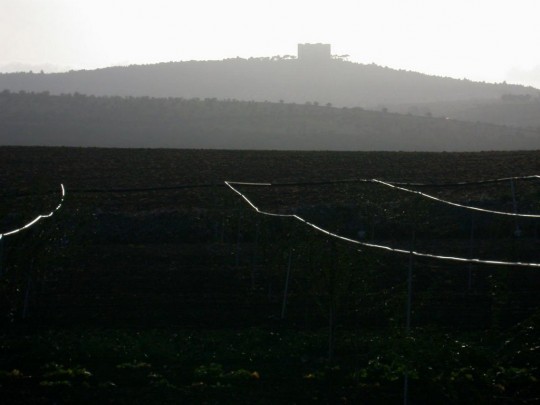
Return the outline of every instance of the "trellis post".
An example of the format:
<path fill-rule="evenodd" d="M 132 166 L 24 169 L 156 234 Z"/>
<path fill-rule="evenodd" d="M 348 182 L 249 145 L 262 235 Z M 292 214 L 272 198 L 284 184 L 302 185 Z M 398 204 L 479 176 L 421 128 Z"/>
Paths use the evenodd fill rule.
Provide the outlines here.
<path fill-rule="evenodd" d="M 286 312 L 286 308 L 288 293 L 290 275 L 291 269 L 292 255 L 293 251 L 290 247 L 289 254 L 287 268 L 286 278 L 285 282 L 283 300 L 282 304 L 281 319 L 285 319 Z"/>
<path fill-rule="evenodd" d="M 514 179 L 510 179 L 511 187 L 512 198 L 513 206 L 513 210 L 514 214 L 516 214 L 518 209 L 516 196 Z M 521 236 L 521 230 L 519 226 L 518 219 L 516 216 L 515 223 L 515 229 L 514 234 L 517 238 Z"/>
<path fill-rule="evenodd" d="M 469 257 L 473 259 L 474 243 L 474 228 L 475 226 L 474 215 L 471 215 L 471 226 L 470 230 L 469 247 Z M 467 284 L 468 286 L 468 290 L 472 290 L 472 276 L 473 264 L 469 262 L 468 271 L 468 280 Z"/>
<path fill-rule="evenodd" d="M 258 250 L 259 232 L 260 228 L 259 221 L 258 218 L 256 221 L 255 238 L 253 247 L 252 258 L 251 284 L 251 288 L 253 289 L 255 288 L 256 276 L 257 256 Z"/>
<path fill-rule="evenodd" d="M 4 239 L 3 235 L 0 235 L 0 279 L 3 275 L 3 265 L 2 267 L 3 251 Z"/>
<path fill-rule="evenodd" d="M 235 264 L 236 268 L 238 268 L 240 263 L 240 255 L 241 235 L 242 214 L 242 211 L 240 207 L 238 214 L 237 234 L 236 247 Z"/>
<path fill-rule="evenodd" d="M 410 333 L 411 317 L 412 295 L 412 282 L 414 262 L 414 257 L 413 253 L 414 249 L 416 236 L 415 234 L 415 230 L 413 227 L 412 239 L 409 257 L 408 269 L 407 284 L 407 293 L 406 316 L 406 323 L 405 328 L 406 336 L 408 337 Z M 404 405 L 407 405 L 408 403 L 409 379 L 408 372 L 406 369 L 404 376 L 403 397 Z"/>

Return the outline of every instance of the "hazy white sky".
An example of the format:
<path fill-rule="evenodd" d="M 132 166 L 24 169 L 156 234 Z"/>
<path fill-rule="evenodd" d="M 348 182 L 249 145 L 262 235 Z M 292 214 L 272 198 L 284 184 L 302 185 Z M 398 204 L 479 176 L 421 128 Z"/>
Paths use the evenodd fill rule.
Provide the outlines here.
<path fill-rule="evenodd" d="M 296 54 L 296 43 L 313 42 L 331 43 L 335 54 L 348 54 L 353 62 L 370 63 L 452 77 L 499 82 L 504 80 L 540 87 L 540 0 L 368 0 L 297 0 L 75 0 L 0 0 L 0 71 L 66 68 L 92 68 L 123 64 L 136 64 L 183 60 Z"/>

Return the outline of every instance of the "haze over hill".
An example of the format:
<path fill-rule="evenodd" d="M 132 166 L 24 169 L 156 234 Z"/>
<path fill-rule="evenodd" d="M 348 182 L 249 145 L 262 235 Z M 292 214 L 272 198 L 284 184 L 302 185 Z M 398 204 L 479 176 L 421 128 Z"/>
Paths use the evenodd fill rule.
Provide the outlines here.
<path fill-rule="evenodd" d="M 337 108 L 329 106 L 262 102 L 219 101 L 214 98 L 203 99 L 98 97 L 81 95 L 54 96 L 49 94 L 13 93 L 6 91 L 0 93 L 0 142 L 5 145 L 91 146 L 98 147 L 149 147 L 231 149 L 322 150 L 450 151 L 540 149 L 540 132 L 478 123 L 468 123 L 440 118 L 415 116 L 364 110 L 360 108 Z"/>
<path fill-rule="evenodd" d="M 536 129 L 540 128 L 540 97 L 533 98 L 530 94 L 519 95 L 505 94 L 498 99 L 490 100 L 478 100 L 474 99 L 468 100 L 419 103 L 389 104 L 387 107 L 389 111 L 415 115 L 448 117 L 464 121 L 481 122 L 492 123 L 498 125 L 503 125 Z"/>
<path fill-rule="evenodd" d="M 0 88 L 15 91 L 49 91 L 54 94 L 77 92 L 90 95 L 105 95 L 200 98 L 213 97 L 220 99 L 236 99 L 250 101 L 280 101 L 303 103 L 307 101 L 333 104 L 337 106 L 379 107 L 386 104 L 458 101 L 467 99 L 488 100 L 498 99 L 505 94 L 540 96 L 540 90 L 517 85 L 483 83 L 432 76 L 373 65 L 366 65 L 337 60 L 329 60 L 324 63 L 311 63 L 296 59 L 273 60 L 269 58 L 238 59 L 218 61 L 203 61 L 173 62 L 150 65 L 139 65 L 49 74 L 17 73 L 0 75 Z"/>
<path fill-rule="evenodd" d="M 200 61 L 174 62 L 48 74 L 30 73 L 0 74 L 0 88 L 12 91 L 49 92 L 53 94 L 78 93 L 101 96 L 135 96 L 232 99 L 246 101 L 280 101 L 300 103 L 315 102 L 337 106 L 360 107 L 376 110 L 387 110 L 416 115 L 431 114 L 463 120 L 482 121 L 504 125 L 540 127 L 540 89 L 503 83 L 495 84 L 432 76 L 408 71 L 391 69 L 373 64 L 368 65 L 348 62 L 330 54 L 330 44 L 300 44 L 298 58 L 291 55 L 270 58 L 228 59 L 220 61 Z M 512 96 L 526 100 L 525 105 L 499 103 L 503 98 Z"/>

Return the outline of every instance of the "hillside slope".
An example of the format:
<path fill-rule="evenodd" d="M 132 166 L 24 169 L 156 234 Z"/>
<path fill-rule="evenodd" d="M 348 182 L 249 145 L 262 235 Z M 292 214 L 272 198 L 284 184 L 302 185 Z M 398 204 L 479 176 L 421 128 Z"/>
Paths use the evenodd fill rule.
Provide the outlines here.
<path fill-rule="evenodd" d="M 492 100 L 469 100 L 423 103 L 415 103 L 392 105 L 388 105 L 388 110 L 394 112 L 424 116 L 441 116 L 464 121 L 481 122 L 487 122 L 499 125 L 504 125 L 537 129 L 540 128 L 540 98 L 533 98 L 528 95 L 515 95 L 505 94 L 500 99 Z"/>
<path fill-rule="evenodd" d="M 228 101 L 218 101 L 214 99 L 169 99 L 102 97 L 75 95 L 52 96 L 48 94 L 14 93 L 0 92 L 0 143 L 4 145 L 31 145 L 66 146 L 180 148 L 301 150 L 368 150 L 405 151 L 464 151 L 540 149 L 540 132 L 478 123 L 468 123 L 441 118 L 421 117 L 363 110 L 359 108 L 336 108 L 328 106 Z"/>
<path fill-rule="evenodd" d="M 138 65 L 83 71 L 73 71 L 66 73 L 44 74 L 21 73 L 15 74 L 0 74 L 0 90 L 43 92 L 47 91 L 56 94 L 77 92 L 90 95 L 103 95 L 199 98 L 235 99 L 249 101 L 318 102 L 322 104 L 331 103 L 336 106 L 379 108 L 387 104 L 440 102 L 470 100 L 495 100 L 506 94 L 540 96 L 540 91 L 534 88 L 514 85 L 482 83 L 428 75 L 378 66 L 353 63 L 340 60 L 330 60 L 324 63 L 308 63 L 293 59 L 281 60 L 271 60 L 267 58 L 247 59 L 236 58 L 220 61 L 197 61 L 164 63 L 149 65 Z"/>

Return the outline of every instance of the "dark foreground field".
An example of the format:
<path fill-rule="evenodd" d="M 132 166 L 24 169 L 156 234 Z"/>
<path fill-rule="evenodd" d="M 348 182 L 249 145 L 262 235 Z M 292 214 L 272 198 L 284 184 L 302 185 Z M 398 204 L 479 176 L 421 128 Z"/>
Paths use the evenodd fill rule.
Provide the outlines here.
<path fill-rule="evenodd" d="M 253 152 L 181 150 L 138 150 L 1 147 L 0 233 L 13 229 L 50 210 L 58 203 L 60 182 L 66 186 L 66 201 L 56 215 L 21 233 L 3 238 L 0 262 L 0 397 L 1 403 L 311 403 L 403 403 L 404 375 L 408 376 L 409 403 L 532 403 L 540 400 L 539 273 L 533 268 L 460 264 L 419 258 L 339 243 L 290 219 L 258 216 L 222 183 L 226 180 L 254 182 L 320 182 L 357 178 L 440 183 L 540 174 L 540 152 L 414 153 Z M 369 242 L 445 255 L 540 263 L 538 220 L 474 213 L 373 184 L 346 183 L 277 187 L 240 187 L 258 206 L 275 212 L 295 213 L 334 232 Z M 453 201 L 501 211 L 540 213 L 539 179 L 514 181 L 515 203 L 510 182 L 454 187 L 423 187 L 421 191 Z M 405 330 L 409 269 L 412 275 L 410 331 Z"/>

